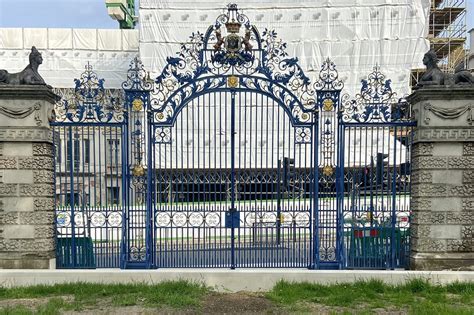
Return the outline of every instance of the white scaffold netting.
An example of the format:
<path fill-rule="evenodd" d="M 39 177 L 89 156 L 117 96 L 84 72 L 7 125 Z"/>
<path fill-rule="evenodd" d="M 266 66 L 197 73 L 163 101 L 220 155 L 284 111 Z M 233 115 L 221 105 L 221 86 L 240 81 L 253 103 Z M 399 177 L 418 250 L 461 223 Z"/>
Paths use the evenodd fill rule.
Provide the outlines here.
<path fill-rule="evenodd" d="M 379 65 L 382 72 L 392 80 L 393 89 L 399 96 L 409 93 L 410 69 L 422 67 L 421 61 L 424 53 L 430 48 L 427 38 L 428 22 L 430 0 L 415 1 L 409 0 L 331 0 L 320 1 L 310 0 L 251 0 L 238 3 L 239 7 L 261 31 L 266 28 L 276 30 L 280 39 L 288 43 L 288 55 L 297 57 L 302 67 L 310 77 L 314 77 L 323 61 L 329 57 L 336 63 L 340 76 L 345 82 L 345 91 L 353 95 L 360 89 L 360 81 L 370 73 L 375 65 Z M 227 5 L 229 1 L 219 0 L 198 1 L 180 0 L 141 0 L 139 13 L 140 17 L 140 54 L 146 68 L 151 70 L 153 76 L 158 75 L 165 64 L 167 56 L 174 56 L 182 44 L 195 31 L 205 32 Z"/>
<path fill-rule="evenodd" d="M 28 56 L 33 45 L 42 53 L 43 61 L 39 71 L 47 83 L 57 88 L 70 88 L 74 86 L 73 79 L 79 77 L 84 70 L 84 66 L 89 62 L 100 77 L 105 79 L 105 88 L 119 88 L 126 77 L 126 73 L 131 59 L 138 53 L 138 30 L 92 29 L 47 29 L 19 28 L 2 28 L 0 32 L 0 69 L 5 69 L 11 72 L 20 72 L 28 63 Z"/>

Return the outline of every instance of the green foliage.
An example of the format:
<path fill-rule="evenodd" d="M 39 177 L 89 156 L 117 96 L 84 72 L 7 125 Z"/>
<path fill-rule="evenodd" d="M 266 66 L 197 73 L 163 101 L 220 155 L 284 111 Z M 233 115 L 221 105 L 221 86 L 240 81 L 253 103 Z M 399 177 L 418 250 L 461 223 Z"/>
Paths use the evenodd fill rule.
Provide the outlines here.
<path fill-rule="evenodd" d="M 422 279 L 416 278 L 409 281 L 408 281 L 406 285 L 406 289 L 413 293 L 419 293 L 431 289 L 431 287 L 429 283 L 426 279 Z"/>
<path fill-rule="evenodd" d="M 284 313 L 319 313 L 344 314 L 372 314 L 380 311 L 395 312 L 401 311 L 410 314 L 474 314 L 474 283 L 454 283 L 447 285 L 433 285 L 423 279 L 413 279 L 401 285 L 388 285 L 379 280 L 361 281 L 328 285 L 305 283 L 278 282 L 271 291 L 264 294 L 274 309 L 280 309 Z M 152 285 L 138 284 L 115 284 L 111 285 L 78 283 L 47 286 L 42 285 L 30 287 L 0 288 L 0 301 L 22 299 L 38 299 L 36 305 L 28 307 L 21 305 L 0 308 L 0 315 L 5 314 L 42 314 L 55 315 L 71 310 L 91 313 L 100 306 L 101 309 L 109 307 L 127 307 L 131 306 L 167 312 L 181 311 L 187 313 L 198 313 L 204 308 L 203 301 L 212 297 L 210 289 L 201 284 L 184 281 L 171 281 Z M 238 300 L 233 301 L 237 313 L 240 306 Z"/>
<path fill-rule="evenodd" d="M 190 307 L 199 307 L 203 296 L 207 294 L 209 290 L 201 284 L 184 281 L 169 281 L 153 285 L 139 284 L 112 284 L 114 285 L 81 283 L 69 284 L 58 284 L 50 286 L 41 285 L 29 287 L 20 287 L 0 290 L 0 300 L 26 298 L 38 298 L 51 297 L 47 303 L 38 307 L 34 314 L 58 314 L 62 310 L 74 310 L 79 311 L 89 309 L 94 306 L 103 301 L 111 300 L 112 305 L 117 306 L 123 306 L 144 305 L 148 307 L 159 307 L 163 306 L 179 309 Z M 1 309 L 0 314 L 31 314 L 33 311 L 21 306 Z M 73 295 L 73 301 L 68 303 L 58 296 L 66 296 Z"/>
<path fill-rule="evenodd" d="M 385 284 L 380 280 L 360 281 L 353 283 L 343 283 L 325 286 L 319 284 L 303 283 L 292 283 L 281 281 L 265 296 L 271 300 L 290 309 L 296 309 L 303 304 L 307 307 L 312 303 L 349 309 L 358 314 L 363 313 L 368 310 L 378 309 L 397 310 L 403 309 L 412 314 L 474 314 L 474 283 L 455 283 L 445 286 L 430 284 L 426 279 L 410 279 L 406 284 L 395 286 Z"/>
<path fill-rule="evenodd" d="M 14 307 L 7 307 L 3 309 L 0 309 L 0 314 L 3 315 L 29 315 L 34 313 L 29 309 L 24 306 L 16 306 Z"/>

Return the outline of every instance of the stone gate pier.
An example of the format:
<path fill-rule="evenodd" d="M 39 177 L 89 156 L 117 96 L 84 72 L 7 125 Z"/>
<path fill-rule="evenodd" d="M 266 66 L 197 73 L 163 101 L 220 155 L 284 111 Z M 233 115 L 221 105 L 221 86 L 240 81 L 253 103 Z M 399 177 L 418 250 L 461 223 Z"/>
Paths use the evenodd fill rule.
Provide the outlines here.
<path fill-rule="evenodd" d="M 414 92 L 409 98 L 417 124 L 413 142 L 412 162 L 411 241 L 410 269 L 425 270 L 441 270 L 445 269 L 474 270 L 474 244 L 473 240 L 474 204 L 474 86 L 461 86 L 440 86 L 424 87 Z"/>
<path fill-rule="evenodd" d="M 0 85 L 0 268 L 24 268 L 47 269 L 55 268 L 54 199 L 54 157 L 51 131 L 49 127 L 49 121 L 52 116 L 53 105 L 58 98 L 46 85 Z"/>

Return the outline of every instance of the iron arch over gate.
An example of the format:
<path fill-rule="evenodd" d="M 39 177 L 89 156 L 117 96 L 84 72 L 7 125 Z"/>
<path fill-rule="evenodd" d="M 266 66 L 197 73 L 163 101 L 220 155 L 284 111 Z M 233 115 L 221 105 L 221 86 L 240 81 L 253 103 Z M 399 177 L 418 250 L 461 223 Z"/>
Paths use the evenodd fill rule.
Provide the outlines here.
<path fill-rule="evenodd" d="M 391 90 L 390 83 L 377 68 L 362 83 L 360 93 L 353 98 L 342 93 L 344 85 L 333 62 L 328 59 L 323 63 L 317 81 L 312 84 L 296 60 L 286 55 L 286 46 L 274 31 L 264 30 L 261 34 L 233 4 L 204 34 L 194 32 L 175 57 L 169 57 L 161 74 L 152 82 L 138 57 L 132 61 L 127 77 L 116 97 L 108 97 L 102 81 L 88 65 L 80 80 L 76 80 L 75 94 L 64 98 L 56 107 L 57 119 L 53 124 L 56 148 L 56 214 L 58 237 L 58 268 L 118 267 L 123 268 L 204 267 L 238 268 L 243 267 L 291 267 L 317 269 L 341 269 L 345 268 L 380 269 L 406 267 L 409 235 L 410 154 L 413 123 L 410 119 L 409 106 Z"/>

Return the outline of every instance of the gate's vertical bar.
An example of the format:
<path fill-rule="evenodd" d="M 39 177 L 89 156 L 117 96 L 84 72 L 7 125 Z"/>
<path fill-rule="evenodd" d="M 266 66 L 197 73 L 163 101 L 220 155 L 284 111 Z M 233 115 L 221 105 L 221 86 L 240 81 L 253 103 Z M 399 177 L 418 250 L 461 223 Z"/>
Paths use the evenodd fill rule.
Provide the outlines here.
<path fill-rule="evenodd" d="M 152 267 L 152 263 L 151 260 L 153 256 L 154 244 L 152 234 L 152 222 L 154 214 L 152 210 L 155 204 L 155 189 L 153 184 L 154 168 L 154 162 L 152 156 L 154 149 L 154 130 L 152 122 L 153 122 L 153 115 L 151 109 L 145 106 L 145 113 L 147 116 L 147 135 L 148 139 L 147 154 L 147 192 L 149 195 L 146 199 L 146 222 L 145 240 L 146 252 L 146 268 L 148 269 Z"/>
<path fill-rule="evenodd" d="M 52 133 L 53 137 L 53 150 L 54 174 L 53 178 L 54 184 L 54 206 L 55 204 L 54 213 L 54 232 L 56 236 L 56 241 L 59 233 L 58 228 L 58 208 L 61 204 L 59 198 L 61 192 L 61 188 L 59 188 L 59 195 L 57 192 L 57 181 L 58 177 L 61 186 L 61 180 L 57 173 L 58 173 L 58 168 L 61 169 L 61 157 L 60 159 L 61 152 L 61 148 L 60 131 L 58 131 L 59 127 L 55 125 L 51 124 Z M 64 260 L 63 255 L 59 253 L 57 245 L 56 247 L 56 261 L 60 260 L 62 261 Z M 55 265 L 58 266 L 58 263 Z"/>
<path fill-rule="evenodd" d="M 128 139 L 129 131 L 128 115 L 130 106 L 129 102 L 130 100 L 127 94 L 126 95 L 125 100 L 129 103 L 125 105 L 126 110 L 124 114 L 124 121 L 122 127 L 122 153 L 121 151 L 122 159 L 122 225 L 121 249 L 120 258 L 120 268 L 123 269 L 125 268 L 125 263 L 127 255 L 127 234 L 128 230 L 126 222 L 126 218 L 130 203 L 129 200 L 129 168 L 128 154 L 129 150 L 129 143 Z"/>
<path fill-rule="evenodd" d="M 280 218 L 281 214 L 281 194 L 282 190 L 281 183 L 281 168 L 282 168 L 280 159 L 278 159 L 277 166 L 277 217 L 276 221 L 277 235 L 277 245 L 280 245 L 281 239 L 281 222 Z"/>
<path fill-rule="evenodd" d="M 337 198 L 336 205 L 336 256 L 338 261 L 339 269 L 343 269 L 343 266 L 345 266 L 344 243 L 344 214 L 343 216 L 344 209 L 345 187 L 344 189 L 345 173 L 345 163 L 344 159 L 345 147 L 345 127 L 342 120 L 342 112 L 338 107 L 338 134 L 337 155 L 338 164 L 337 169 L 339 170 L 339 174 L 336 174 L 336 192 Z"/>
<path fill-rule="evenodd" d="M 313 179 L 314 177 L 313 190 L 313 254 L 311 265 L 313 267 L 310 269 L 319 269 L 319 213 L 318 209 L 319 189 L 319 154 L 318 150 L 319 140 L 319 105 L 317 102 L 313 113 L 313 135 L 312 139 L 313 143 L 313 152 L 314 166 L 313 173 L 314 171 Z"/>
<path fill-rule="evenodd" d="M 394 133 L 393 137 L 394 145 L 394 155 L 393 153 L 394 159 L 393 163 L 392 196 L 392 202 L 391 225 L 391 242 L 390 240 L 391 248 L 391 254 L 390 269 L 394 270 L 395 264 L 395 255 L 396 237 L 395 233 L 396 223 L 396 180 L 397 169 L 396 166 L 397 158 L 396 160 L 397 152 L 397 124 L 394 127 Z"/>
<path fill-rule="evenodd" d="M 231 227 L 231 269 L 235 269 L 235 229 L 234 225 L 236 212 L 235 205 L 235 102 L 236 92 L 231 90 L 231 207 L 230 211 L 231 221 L 232 222 Z"/>
<path fill-rule="evenodd" d="M 68 129 L 67 150 L 66 154 L 69 156 L 66 158 L 70 160 L 69 167 L 70 186 L 69 197 L 69 201 L 71 212 L 71 258 L 70 260 L 72 263 L 71 267 L 73 268 L 76 267 L 76 258 L 77 260 L 76 250 L 75 224 L 74 193 L 74 170 L 73 163 L 74 165 L 73 154 L 72 126 L 69 126 Z"/>

